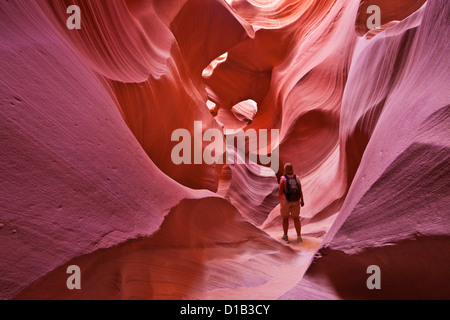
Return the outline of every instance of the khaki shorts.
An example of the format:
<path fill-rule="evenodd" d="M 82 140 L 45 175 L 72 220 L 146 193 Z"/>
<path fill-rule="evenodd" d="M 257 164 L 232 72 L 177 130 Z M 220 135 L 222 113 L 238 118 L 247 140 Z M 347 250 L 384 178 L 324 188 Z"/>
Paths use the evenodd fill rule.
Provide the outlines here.
<path fill-rule="evenodd" d="M 289 202 L 285 200 L 280 202 L 280 208 L 282 218 L 287 218 L 290 216 L 294 218 L 298 218 L 300 215 L 300 201 L 293 202 Z"/>

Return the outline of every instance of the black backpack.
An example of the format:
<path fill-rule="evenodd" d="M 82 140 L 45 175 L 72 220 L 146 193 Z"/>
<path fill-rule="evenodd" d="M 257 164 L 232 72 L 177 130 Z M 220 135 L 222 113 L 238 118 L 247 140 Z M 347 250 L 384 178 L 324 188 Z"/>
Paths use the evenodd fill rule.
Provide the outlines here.
<path fill-rule="evenodd" d="M 286 194 L 285 194 L 287 201 L 292 202 L 299 201 L 301 197 L 301 191 L 300 193 L 301 187 L 297 181 L 296 175 L 295 175 L 291 178 L 288 177 L 288 175 L 285 175 L 286 181 Z"/>

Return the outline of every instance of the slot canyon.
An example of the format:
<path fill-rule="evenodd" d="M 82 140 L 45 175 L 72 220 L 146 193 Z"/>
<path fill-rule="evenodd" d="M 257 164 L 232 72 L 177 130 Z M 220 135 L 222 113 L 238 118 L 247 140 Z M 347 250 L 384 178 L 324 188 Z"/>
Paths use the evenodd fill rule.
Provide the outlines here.
<path fill-rule="evenodd" d="M 135 299 L 156 300 L 246 300 L 450 299 L 450 45 L 450 1 L 439 0 L 0 0 L 0 299 L 101 300 Z M 225 144 L 226 131 L 278 132 L 258 141 L 257 147 L 245 149 L 244 157 L 253 152 L 257 161 L 175 162 L 172 155 L 179 141 L 173 140 L 173 133 L 181 128 L 192 136 L 192 153 L 206 150 L 220 138 L 207 140 L 207 131 L 225 133 L 213 154 L 219 159 L 231 148 Z M 300 209 L 303 242 L 284 242 L 278 190 L 285 163 L 291 163 L 301 181 L 305 205 Z M 79 265 L 82 289 L 69 290 L 67 268 Z M 368 266 L 377 265 L 381 273 L 381 289 L 368 289 Z M 369 29 L 367 8 L 374 5 L 380 8 L 380 27 Z M 79 28 L 68 28 L 71 4 L 79 7 Z M 295 230 L 291 219 L 289 237 L 294 240 Z M 276 159 L 276 166 L 259 159 Z"/>

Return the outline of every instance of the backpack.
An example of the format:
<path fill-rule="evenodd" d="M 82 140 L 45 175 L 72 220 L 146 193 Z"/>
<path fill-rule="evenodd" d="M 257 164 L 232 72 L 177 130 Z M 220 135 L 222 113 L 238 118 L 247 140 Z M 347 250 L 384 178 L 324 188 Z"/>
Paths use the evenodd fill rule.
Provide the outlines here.
<path fill-rule="evenodd" d="M 292 202 L 299 201 L 301 197 L 301 191 L 300 193 L 301 186 L 298 184 L 297 179 L 295 174 L 292 178 L 287 177 L 289 175 L 285 175 L 286 181 L 286 192 L 285 194 L 287 201 Z"/>

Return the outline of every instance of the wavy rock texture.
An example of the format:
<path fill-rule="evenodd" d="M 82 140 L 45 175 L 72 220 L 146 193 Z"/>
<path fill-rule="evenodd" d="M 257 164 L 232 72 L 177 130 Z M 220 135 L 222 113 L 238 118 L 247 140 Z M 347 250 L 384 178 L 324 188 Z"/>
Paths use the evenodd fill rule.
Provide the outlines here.
<path fill-rule="evenodd" d="M 450 4 L 444 0 L 404 0 L 400 1 L 288 0 L 124 0 L 94 1 L 19 0 L 0 2 L 0 168 L 0 299 L 346 299 L 449 298 L 450 229 L 449 220 L 449 62 Z M 170 139 L 173 131 L 182 127 L 194 135 L 194 121 L 202 121 L 202 133 L 209 129 L 280 129 L 279 142 L 270 140 L 253 152 L 262 155 L 279 152 L 280 169 L 276 172 L 261 163 L 231 164 L 174 164 L 170 155 L 177 142 Z M 291 161 L 302 181 L 306 205 L 301 212 L 304 243 L 282 244 L 277 188 L 282 166 Z M 82 29 L 70 31 L 66 26 L 67 6 L 74 4 L 81 8 Z M 82 290 L 68 290 L 66 268 L 74 264 L 81 267 Z M 367 289 L 367 266 L 378 265 L 381 271 L 381 290 Z M 381 28 L 367 30 L 367 6 L 378 5 L 381 10 Z"/>

